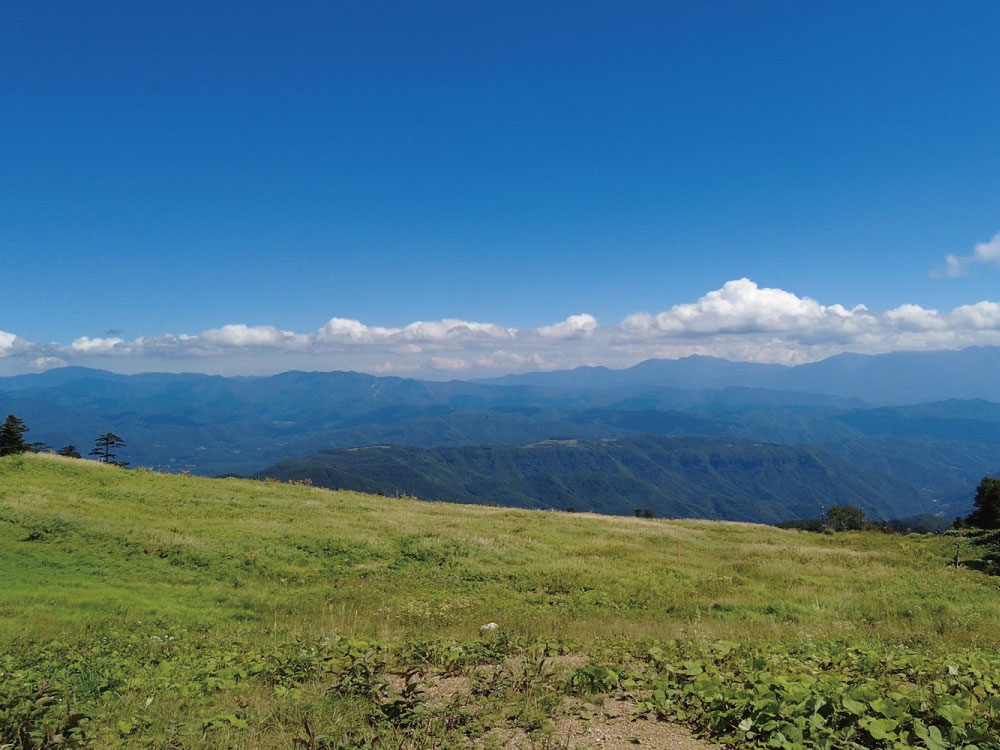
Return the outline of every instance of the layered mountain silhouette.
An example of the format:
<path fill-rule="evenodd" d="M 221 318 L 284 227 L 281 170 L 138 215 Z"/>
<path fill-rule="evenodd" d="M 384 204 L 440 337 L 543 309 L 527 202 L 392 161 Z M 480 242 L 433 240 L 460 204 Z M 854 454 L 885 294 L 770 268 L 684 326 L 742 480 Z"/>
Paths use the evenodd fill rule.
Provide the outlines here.
<path fill-rule="evenodd" d="M 839 460 L 835 472 L 872 472 L 903 488 L 887 494 L 880 512 L 965 512 L 979 478 L 1000 470 L 1000 348 L 981 347 L 954 352 L 901 353 L 875 356 L 843 355 L 801 367 L 739 363 L 704 357 L 649 361 L 624 370 L 589 368 L 512 376 L 485 381 L 428 381 L 345 372 L 289 372 L 264 378 L 154 373 L 126 376 L 77 366 L 0 379 L 0 412 L 17 414 L 32 428 L 27 438 L 59 447 L 71 443 L 86 452 L 97 435 L 111 430 L 127 439 L 122 458 L 136 465 L 211 475 L 229 473 L 254 476 L 283 461 L 341 448 L 387 444 L 419 448 L 523 446 L 556 438 L 589 441 L 657 436 L 730 439 L 813 449 Z M 801 506 L 775 498 L 782 513 Z M 643 490 L 622 503 L 639 505 Z M 754 500 L 761 518 L 772 517 Z"/>
<path fill-rule="evenodd" d="M 583 367 L 567 370 L 511 375 L 479 381 L 493 384 L 586 388 L 607 388 L 642 385 L 684 388 L 722 388 L 736 386 L 805 392 L 861 399 L 872 404 L 891 405 L 950 399 L 983 399 L 1000 402 L 1000 347 L 972 347 L 957 351 L 899 352 L 877 355 L 842 354 L 816 362 L 792 367 L 779 365 L 736 362 L 705 356 L 694 356 L 673 360 L 648 360 L 626 369 L 616 370 L 600 367 Z"/>

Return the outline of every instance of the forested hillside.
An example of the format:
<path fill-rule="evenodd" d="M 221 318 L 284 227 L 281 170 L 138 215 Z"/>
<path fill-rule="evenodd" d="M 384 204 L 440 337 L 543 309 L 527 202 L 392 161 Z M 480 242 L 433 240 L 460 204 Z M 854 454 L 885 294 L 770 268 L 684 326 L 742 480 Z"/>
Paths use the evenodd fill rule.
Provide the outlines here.
<path fill-rule="evenodd" d="M 392 494 L 406 494 L 426 499 L 535 508 L 583 510 L 628 515 L 640 508 L 661 517 L 707 518 L 766 522 L 815 517 L 833 504 L 859 505 L 873 518 L 892 518 L 925 512 L 932 507 L 912 486 L 895 482 L 887 476 L 852 466 L 837 456 L 815 448 L 786 446 L 727 439 L 643 436 L 594 441 L 552 440 L 521 446 L 476 446 L 429 449 L 386 445 L 318 453 L 308 458 L 283 462 L 260 473 L 283 480 L 308 480 L 319 486 Z"/>

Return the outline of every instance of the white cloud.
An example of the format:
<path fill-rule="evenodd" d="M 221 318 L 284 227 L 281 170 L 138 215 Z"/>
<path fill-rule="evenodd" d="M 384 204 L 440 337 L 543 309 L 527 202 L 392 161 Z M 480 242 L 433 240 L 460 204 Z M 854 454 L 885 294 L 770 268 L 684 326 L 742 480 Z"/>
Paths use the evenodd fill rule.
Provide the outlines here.
<path fill-rule="evenodd" d="M 32 364 L 32 368 L 37 371 L 44 371 L 50 369 L 66 366 L 69 363 L 61 357 L 48 356 L 46 357 L 39 357 L 33 360 Z"/>
<path fill-rule="evenodd" d="M 939 272 L 934 275 L 941 275 L 948 277 L 956 277 L 964 275 L 971 266 L 978 264 L 995 264 L 1000 265 L 1000 233 L 996 233 L 989 241 L 976 244 L 971 254 L 964 255 L 948 254 L 945 259 L 946 267 L 943 274 Z"/>
<path fill-rule="evenodd" d="M 545 338 L 562 339 L 582 336 L 592 333 L 598 326 L 596 319 L 590 314 L 584 313 L 570 316 L 560 323 L 540 327 L 536 329 L 537 334 Z"/>
<path fill-rule="evenodd" d="M 403 329 L 401 334 L 402 338 L 408 341 L 427 342 L 439 342 L 455 339 L 498 339 L 511 338 L 516 335 L 517 330 L 513 328 L 506 328 L 494 324 L 473 322 L 456 319 L 445 319 L 432 322 L 418 321 L 410 324 Z"/>
<path fill-rule="evenodd" d="M 622 330 L 635 335 L 675 335 L 679 336 L 745 333 L 809 331 L 819 328 L 832 329 L 856 329 L 870 326 L 873 318 L 864 306 L 847 309 L 839 304 L 825 306 L 812 299 L 774 288 L 762 288 L 748 278 L 728 282 L 720 289 L 709 292 L 694 303 L 678 304 L 666 311 L 655 314 L 641 312 L 628 316 L 622 323 Z"/>
<path fill-rule="evenodd" d="M 248 326 L 244 324 L 231 324 L 203 332 L 199 338 L 201 342 L 221 347 L 236 348 L 303 348 L 309 345 L 311 336 L 280 330 L 272 326 Z"/>
<path fill-rule="evenodd" d="M 124 340 L 116 337 L 104 338 L 91 338 L 87 336 L 81 336 L 73 341 L 69 347 L 74 351 L 80 353 L 94 354 L 97 353 L 107 353 L 124 344 Z"/>
<path fill-rule="evenodd" d="M 492 324 L 453 319 L 443 319 L 439 321 L 415 321 L 402 328 L 373 327 L 366 325 L 355 319 L 333 318 L 316 332 L 316 340 L 322 342 L 360 344 L 381 343 L 394 344 L 411 349 L 421 343 L 433 344 L 466 339 L 505 339 L 514 337 L 518 330 Z"/>
<path fill-rule="evenodd" d="M 15 343 L 19 338 L 14 334 L 3 331 L 0 331 L 0 357 L 6 357 L 13 353 L 15 348 Z"/>
<path fill-rule="evenodd" d="M 599 324 L 592 314 L 580 313 L 549 325 L 521 330 L 497 324 L 448 318 L 437 321 L 417 321 L 396 327 L 371 326 L 355 319 L 335 317 L 313 332 L 300 333 L 277 328 L 234 323 L 195 334 L 159 334 L 127 340 L 115 336 L 75 338 L 70 344 L 33 344 L 10 333 L 0 332 L 0 354 L 6 371 L 29 371 L 75 362 L 100 367 L 115 357 L 116 368 L 137 371 L 153 369 L 240 373 L 260 373 L 296 369 L 350 369 L 378 373 L 436 374 L 457 373 L 469 376 L 600 364 L 619 368 L 653 357 L 672 358 L 701 354 L 746 361 L 792 364 L 816 360 L 842 352 L 877 353 L 899 350 L 955 349 L 975 345 L 1000 345 L 1000 302 L 983 301 L 946 311 L 908 303 L 881 313 L 862 306 L 828 304 L 778 288 L 761 287 L 747 278 L 730 281 L 692 302 L 682 302 L 660 312 L 636 312 L 616 324 Z"/>
<path fill-rule="evenodd" d="M 402 329 L 396 328 L 370 327 L 355 319 L 335 318 L 330 319 L 316 334 L 317 340 L 327 342 L 370 343 L 376 341 L 383 341 L 399 333 Z"/>
<path fill-rule="evenodd" d="M 918 331 L 927 331 L 942 330 L 948 326 L 948 321 L 942 317 L 937 310 L 923 308 L 917 305 L 905 304 L 885 313 L 886 320 L 892 325 L 901 330 Z"/>
<path fill-rule="evenodd" d="M 973 329 L 988 330 L 995 330 L 1000 329 L 1000 303 L 983 301 L 972 305 L 964 305 L 954 309 L 949 317 L 953 323 L 960 327 Z"/>

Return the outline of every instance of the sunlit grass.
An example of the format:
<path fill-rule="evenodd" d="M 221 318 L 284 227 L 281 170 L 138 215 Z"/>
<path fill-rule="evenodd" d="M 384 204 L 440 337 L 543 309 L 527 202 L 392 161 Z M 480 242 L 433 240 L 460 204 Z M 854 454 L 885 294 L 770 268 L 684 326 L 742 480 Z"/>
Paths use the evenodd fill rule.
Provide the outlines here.
<path fill-rule="evenodd" d="M 432 625 L 440 636 L 470 637 L 483 621 L 504 621 L 530 637 L 564 631 L 588 639 L 639 630 L 656 637 L 695 628 L 722 638 L 781 637 L 790 632 L 834 637 L 862 635 L 902 642 L 935 640 L 995 645 L 1000 637 L 989 622 L 1000 615 L 997 581 L 970 570 L 948 568 L 954 544 L 945 538 L 855 534 L 828 536 L 747 524 L 654 520 L 427 503 L 294 486 L 125 471 L 85 462 L 31 456 L 0 462 L 0 564 L 4 571 L 2 631 L 10 638 L 30 628 L 35 638 L 91 630 L 104 619 L 134 612 L 179 626 L 254 632 L 261 621 L 318 635 L 333 628 L 408 637 Z M 446 610 L 444 601 L 463 600 L 462 608 Z"/>
<path fill-rule="evenodd" d="M 45 456 L 0 459 L 0 650 L 15 653 L 55 642 L 84 653 L 97 638 L 135 642 L 168 636 L 201 649 L 271 647 L 355 635 L 394 647 L 416 639 L 477 640 L 482 623 L 497 622 L 513 639 L 563 641 L 585 652 L 608 640 L 716 639 L 742 643 L 785 643 L 807 639 L 947 649 L 994 648 L 1000 644 L 1000 582 L 974 570 L 950 568 L 955 542 L 947 538 L 853 533 L 826 535 L 741 523 L 654 520 L 421 502 L 270 483 L 161 475 Z M 204 701 L 175 697 L 170 711 L 210 712 Z M 101 709 L 119 717 L 138 696 L 127 691 Z"/>

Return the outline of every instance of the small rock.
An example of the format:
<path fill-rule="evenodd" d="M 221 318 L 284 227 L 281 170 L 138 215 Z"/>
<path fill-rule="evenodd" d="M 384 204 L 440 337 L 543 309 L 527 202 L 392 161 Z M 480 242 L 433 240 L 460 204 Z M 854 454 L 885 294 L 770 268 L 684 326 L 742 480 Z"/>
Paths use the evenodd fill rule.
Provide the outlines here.
<path fill-rule="evenodd" d="M 486 632 L 494 631 L 498 630 L 499 626 L 496 622 L 491 622 L 484 625 L 480 628 L 481 631 Z"/>

